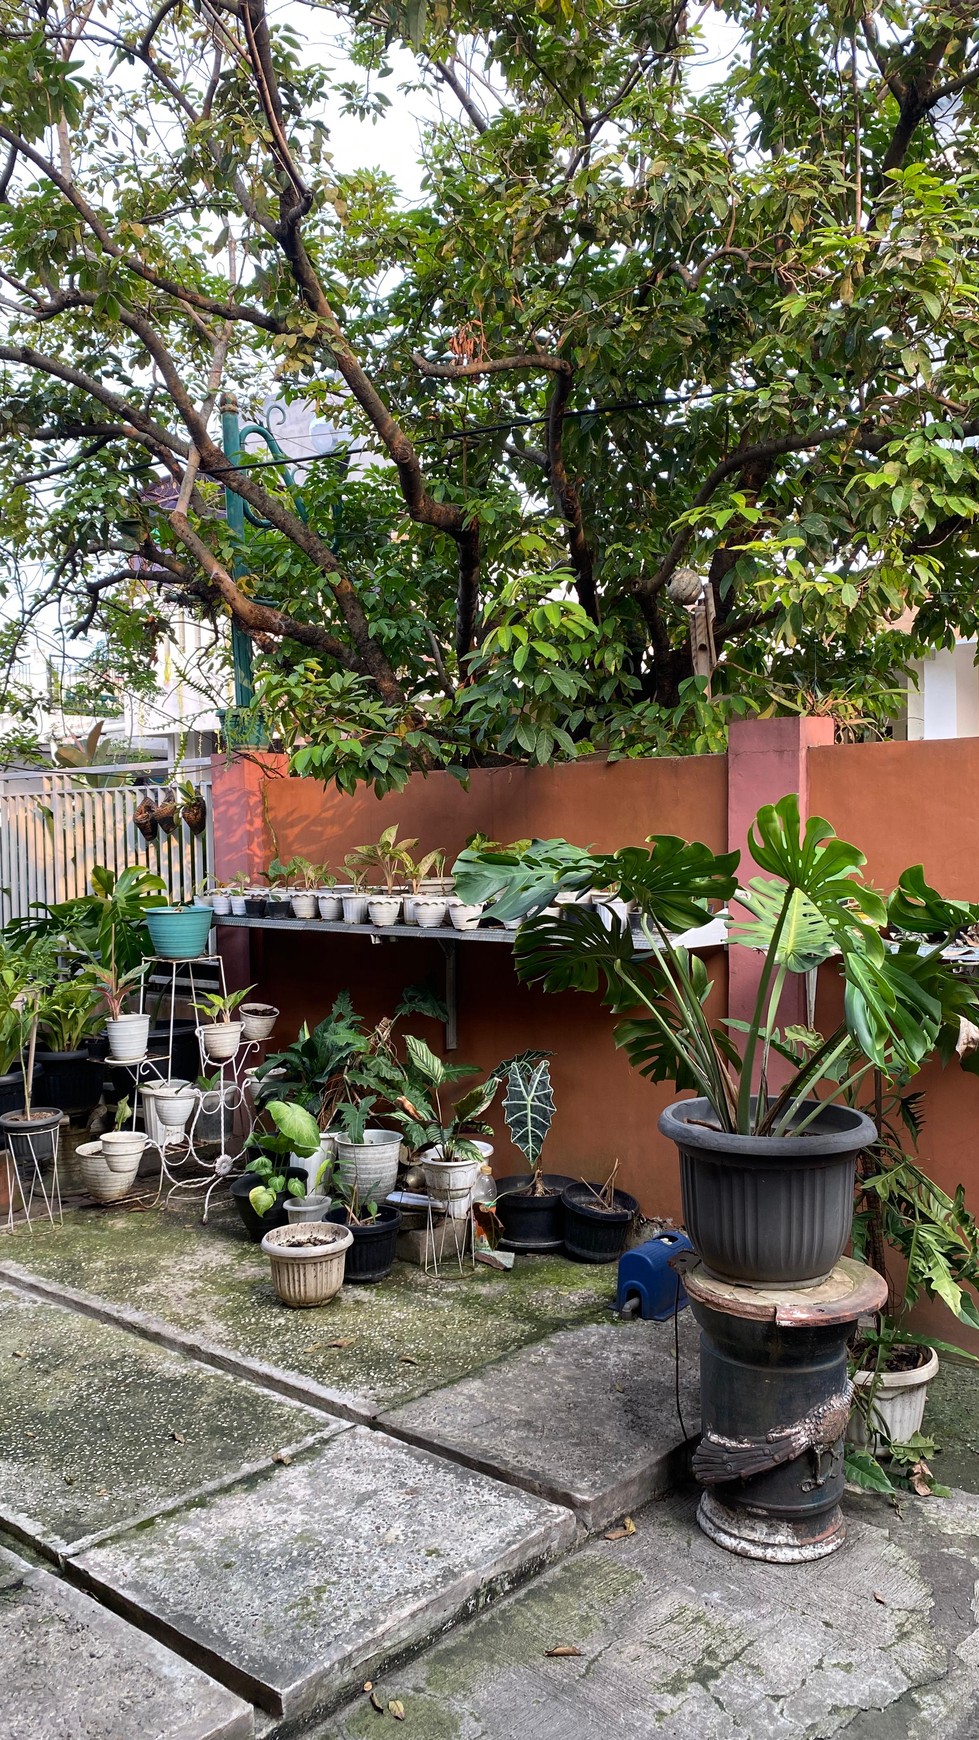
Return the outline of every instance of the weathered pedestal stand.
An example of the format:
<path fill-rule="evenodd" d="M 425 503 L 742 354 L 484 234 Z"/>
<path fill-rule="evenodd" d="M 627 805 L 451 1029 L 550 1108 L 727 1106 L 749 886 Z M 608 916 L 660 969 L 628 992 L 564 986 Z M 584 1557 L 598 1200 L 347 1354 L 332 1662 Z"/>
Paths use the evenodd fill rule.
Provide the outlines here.
<path fill-rule="evenodd" d="M 824 1282 L 801 1290 L 735 1285 L 712 1278 L 695 1257 L 677 1257 L 673 1263 L 682 1272 L 692 1311 L 701 1331 L 702 1441 L 693 1458 L 693 1472 L 705 1489 L 698 1508 L 699 1527 L 719 1545 L 744 1557 L 791 1564 L 829 1555 L 844 1543 L 845 1523 L 839 1506 L 844 1487 L 843 1444 L 852 1390 L 847 1374 L 846 1343 L 859 1316 L 879 1310 L 886 1301 L 886 1283 L 878 1273 L 851 1259 L 842 1258 Z"/>

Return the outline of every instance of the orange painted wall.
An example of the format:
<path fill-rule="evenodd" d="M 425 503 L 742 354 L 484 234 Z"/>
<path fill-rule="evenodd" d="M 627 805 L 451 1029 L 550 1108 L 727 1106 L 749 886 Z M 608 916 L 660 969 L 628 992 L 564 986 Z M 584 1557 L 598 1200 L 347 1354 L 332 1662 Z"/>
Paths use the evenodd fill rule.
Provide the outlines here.
<path fill-rule="evenodd" d="M 475 830 L 499 839 L 559 835 L 606 850 L 639 841 L 652 831 L 694 835 L 720 850 L 726 846 L 726 762 L 722 756 L 524 769 L 476 770 L 467 791 L 445 773 L 412 779 L 406 791 L 377 800 L 370 792 L 347 798 L 308 781 L 281 777 L 281 764 L 215 763 L 214 799 L 220 876 L 241 868 L 255 875 L 277 852 L 285 859 L 296 853 L 336 867 L 351 847 L 376 839 L 383 828 L 396 820 L 403 834 L 419 837 L 421 851 L 444 845 L 451 859 Z M 642 1081 L 612 1044 L 610 1019 L 596 996 L 550 996 L 518 984 L 506 945 L 463 942 L 458 949 L 459 1060 L 489 1068 L 505 1056 L 531 1046 L 552 1049 L 556 1110 L 546 1156 L 549 1169 L 603 1178 L 618 1157 L 620 1186 L 636 1194 L 650 1213 L 677 1214 L 679 1193 L 675 1151 L 656 1131 L 656 1119 L 673 1094 Z M 439 943 L 423 938 L 373 944 L 364 937 L 253 931 L 250 962 L 238 956 L 233 968 L 235 982 L 256 982 L 260 993 L 281 1007 L 280 1035 L 291 1037 L 304 1017 L 314 1022 L 326 1013 L 338 990 L 350 989 L 357 1009 L 372 1019 L 389 1013 L 405 985 L 426 980 L 441 990 L 445 966 Z M 496 1175 L 518 1159 L 496 1111 Z M 712 956 L 718 996 L 726 996 L 726 961 L 722 950 Z M 425 1024 L 428 1041 L 441 1050 L 442 1027 Z M 242 933 L 225 931 L 225 937 L 240 949 Z"/>

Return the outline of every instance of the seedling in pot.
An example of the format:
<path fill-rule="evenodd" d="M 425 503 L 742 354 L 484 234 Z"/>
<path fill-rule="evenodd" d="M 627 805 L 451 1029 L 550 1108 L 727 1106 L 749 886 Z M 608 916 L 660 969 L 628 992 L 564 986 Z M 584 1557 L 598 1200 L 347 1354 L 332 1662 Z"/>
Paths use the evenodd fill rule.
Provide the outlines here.
<path fill-rule="evenodd" d="M 125 1012 L 125 1005 L 129 996 L 142 981 L 145 971 L 145 962 L 140 964 L 123 973 L 118 973 L 113 965 L 105 966 L 94 960 L 87 973 L 97 988 L 103 1002 L 109 1019 L 119 1021 Z"/>
<path fill-rule="evenodd" d="M 114 1131 L 119 1132 L 123 1131 L 128 1124 L 132 1114 L 132 1107 L 128 1097 L 123 1097 L 118 1103 L 115 1109 L 113 1124 Z"/>
<path fill-rule="evenodd" d="M 206 994 L 192 1004 L 193 1008 L 206 1017 L 211 1024 L 223 1024 L 230 1023 L 234 1012 L 255 987 L 253 985 L 224 995 L 213 993 Z"/>
<path fill-rule="evenodd" d="M 383 831 L 377 843 L 356 848 L 344 859 L 344 867 L 350 871 L 357 887 L 364 887 L 372 872 L 380 876 L 382 882 L 374 885 L 383 887 L 392 896 L 408 876 L 413 867 L 409 852 L 418 844 L 415 838 L 398 841 L 396 823 Z M 358 881 L 358 875 L 364 880 Z"/>

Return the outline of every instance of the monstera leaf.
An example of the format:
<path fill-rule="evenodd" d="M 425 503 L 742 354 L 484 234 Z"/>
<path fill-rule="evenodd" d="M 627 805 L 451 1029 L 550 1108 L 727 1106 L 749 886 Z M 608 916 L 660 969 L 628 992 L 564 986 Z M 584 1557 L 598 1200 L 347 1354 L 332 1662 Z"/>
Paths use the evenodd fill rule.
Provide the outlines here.
<path fill-rule="evenodd" d="M 818 966 L 838 950 L 832 929 L 806 895 L 799 889 L 787 890 L 784 884 L 764 878 L 754 878 L 747 888 L 738 890 L 737 902 L 753 915 L 753 920 L 731 924 L 728 940 L 741 945 L 767 951 L 776 937 L 775 961 L 792 972 L 805 973 Z"/>
<path fill-rule="evenodd" d="M 525 1064 L 515 1061 L 511 1066 L 507 1079 L 503 1107 L 504 1115 L 512 1140 L 525 1156 L 531 1168 L 536 1170 L 555 1110 L 548 1060 L 544 1058 L 536 1063 Z"/>

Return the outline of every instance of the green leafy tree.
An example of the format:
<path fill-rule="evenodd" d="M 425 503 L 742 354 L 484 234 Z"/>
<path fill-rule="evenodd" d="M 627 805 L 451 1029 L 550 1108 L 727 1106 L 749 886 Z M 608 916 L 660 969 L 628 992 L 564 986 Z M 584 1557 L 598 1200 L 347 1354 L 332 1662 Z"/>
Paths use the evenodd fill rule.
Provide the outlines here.
<path fill-rule="evenodd" d="M 51 606 L 143 668 L 162 631 L 158 592 L 222 621 L 229 613 L 259 648 L 264 702 L 305 773 L 387 789 L 417 767 L 719 746 L 732 712 L 787 708 L 885 720 L 907 661 L 978 627 L 973 533 L 979 497 L 976 275 L 979 37 L 967 0 L 720 1 L 707 18 L 663 0 L 540 0 L 503 11 L 480 0 L 337 7 L 354 73 L 332 74 L 308 39 L 322 13 L 300 0 L 269 15 L 264 0 L 203 0 L 195 9 L 131 0 L 104 13 L 79 0 L 51 7 L 0 0 L 0 274 L 3 284 L 0 532 L 13 558 L 44 572 L 28 611 Z M 277 380 L 361 437 L 378 463 L 355 478 L 337 457 L 309 469 L 302 500 L 267 458 L 230 472 L 213 429 L 220 392 L 264 396 Z M 393 41 L 409 43 L 433 118 L 423 136 L 424 191 L 409 205 L 382 174 L 338 174 L 328 151 L 333 113 L 378 114 Z M 222 515 L 222 486 L 241 496 L 252 521 L 243 547 Z"/>

